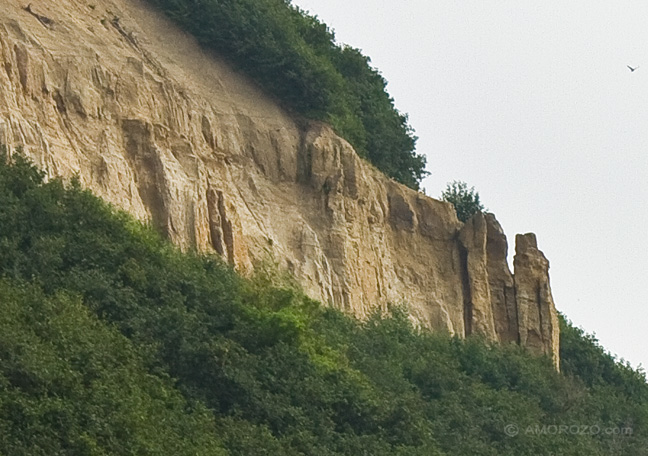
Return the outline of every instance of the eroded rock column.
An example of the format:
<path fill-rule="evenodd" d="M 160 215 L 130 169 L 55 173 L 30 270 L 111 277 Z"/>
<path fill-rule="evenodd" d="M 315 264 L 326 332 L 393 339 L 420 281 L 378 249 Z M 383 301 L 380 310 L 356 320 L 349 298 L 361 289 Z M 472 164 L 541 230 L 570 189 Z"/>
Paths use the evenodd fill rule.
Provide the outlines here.
<path fill-rule="evenodd" d="M 557 370 L 559 368 L 559 325 L 557 312 L 552 297 L 548 276 L 549 263 L 543 253 L 538 249 L 535 234 L 528 233 L 516 235 L 516 253 L 514 259 L 514 277 L 517 306 L 520 344 L 537 353 L 549 355 L 553 360 Z"/>
<path fill-rule="evenodd" d="M 517 308 L 515 293 L 514 279 L 508 264 L 508 245 L 506 236 L 501 226 L 493 214 L 487 213 L 485 217 L 487 232 L 487 241 L 486 245 L 488 280 L 495 329 L 499 341 L 505 343 L 519 343 L 519 334 Z"/>

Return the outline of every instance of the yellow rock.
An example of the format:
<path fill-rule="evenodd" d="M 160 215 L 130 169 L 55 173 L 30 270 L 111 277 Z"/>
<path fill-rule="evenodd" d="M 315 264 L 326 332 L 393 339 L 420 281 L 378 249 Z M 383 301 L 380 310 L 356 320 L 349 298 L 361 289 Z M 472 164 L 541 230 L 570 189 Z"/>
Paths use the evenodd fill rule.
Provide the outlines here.
<path fill-rule="evenodd" d="M 324 124 L 299 121 L 212 53 L 202 50 L 194 40 L 140 0 L 109 0 L 91 3 L 83 0 L 42 0 L 27 13 L 21 0 L 4 0 L 0 13 L 0 141 L 12 148 L 19 145 L 50 177 L 79 175 L 83 184 L 105 199 L 143 220 L 149 220 L 179 246 L 217 252 L 245 274 L 267 258 L 275 258 L 294 275 L 312 297 L 362 318 L 393 303 L 405 303 L 415 324 L 460 336 L 475 333 L 492 340 L 521 343 L 557 359 L 558 331 L 547 273 L 548 263 L 527 236 L 517 250 L 515 284 L 506 262 L 506 239 L 492 214 L 478 215 L 463 227 L 451 205 L 425 196 L 392 181 L 357 156 L 352 147 Z"/>

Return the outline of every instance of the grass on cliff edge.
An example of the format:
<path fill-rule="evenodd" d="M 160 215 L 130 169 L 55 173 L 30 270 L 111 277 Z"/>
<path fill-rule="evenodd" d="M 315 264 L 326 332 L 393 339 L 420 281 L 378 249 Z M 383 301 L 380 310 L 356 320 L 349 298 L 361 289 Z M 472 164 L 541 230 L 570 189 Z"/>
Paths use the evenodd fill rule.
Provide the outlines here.
<path fill-rule="evenodd" d="M 408 455 L 648 455 L 648 388 L 643 374 L 608 356 L 593 338 L 563 321 L 561 341 L 562 375 L 554 372 L 548 359 L 534 358 L 520 347 L 491 345 L 478 339 L 462 340 L 413 329 L 404 313 L 396 307 L 390 316 L 361 322 L 324 307 L 263 273 L 251 281 L 240 277 L 216 257 L 182 253 L 151 230 L 81 189 L 77 183 L 43 182 L 41 173 L 18 155 L 9 163 L 0 159 L 0 454 L 7 455 L 302 455 Z"/>

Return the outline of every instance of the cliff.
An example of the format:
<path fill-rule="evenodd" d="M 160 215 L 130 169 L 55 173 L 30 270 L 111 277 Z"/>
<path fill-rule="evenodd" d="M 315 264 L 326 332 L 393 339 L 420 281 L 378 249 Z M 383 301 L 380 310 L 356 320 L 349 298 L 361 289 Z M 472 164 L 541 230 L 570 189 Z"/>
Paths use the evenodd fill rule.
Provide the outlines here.
<path fill-rule="evenodd" d="M 79 176 L 83 184 L 98 195 L 142 219 L 149 220 L 181 247 L 217 252 L 245 274 L 261 261 L 276 261 L 296 277 L 310 296 L 361 317 L 392 303 L 406 303 L 412 319 L 422 326 L 459 335 L 479 334 L 491 340 L 519 342 L 558 361 L 558 324 L 548 280 L 548 264 L 530 233 L 517 238 L 514 275 L 507 266 L 507 240 L 493 215 L 478 215 L 464 225 L 457 220 L 451 205 L 422 195 L 388 179 L 356 155 L 349 144 L 324 125 L 295 118 L 214 55 L 202 51 L 193 40 L 139 0 L 118 0 L 95 3 L 78 0 L 43 1 L 27 11 L 21 1 L 5 0 L 0 15 L 0 142 L 12 149 L 19 145 L 50 176 Z"/>

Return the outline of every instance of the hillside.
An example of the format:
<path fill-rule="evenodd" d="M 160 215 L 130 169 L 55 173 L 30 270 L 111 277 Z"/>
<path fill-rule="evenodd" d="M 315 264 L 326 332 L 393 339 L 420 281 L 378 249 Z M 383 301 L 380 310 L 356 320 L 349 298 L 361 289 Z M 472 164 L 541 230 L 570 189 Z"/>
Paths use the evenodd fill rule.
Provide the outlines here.
<path fill-rule="evenodd" d="M 548 264 L 533 235 L 517 237 L 515 271 L 508 270 L 508 242 L 494 215 L 480 216 L 466 225 L 459 222 L 451 205 L 427 197 L 389 178 L 358 155 L 351 145 L 325 124 L 302 116 L 273 97 L 211 50 L 205 48 L 145 2 L 138 0 L 111 0 L 97 4 L 79 0 L 45 1 L 33 6 L 30 14 L 18 0 L 8 0 L 0 12 L 0 57 L 5 71 L 0 71 L 0 142 L 12 149 L 19 147 L 50 177 L 78 178 L 82 186 L 140 219 L 146 220 L 182 249 L 217 253 L 244 275 L 269 262 L 294 276 L 309 297 L 363 319 L 393 303 L 403 303 L 411 320 L 419 326 L 462 337 L 473 334 L 504 342 L 519 342 L 540 354 L 549 354 L 558 366 L 558 320 L 549 285 Z"/>
<path fill-rule="evenodd" d="M 593 339 L 563 321 L 561 335 L 561 373 L 556 372 L 548 358 L 540 358 L 515 345 L 492 344 L 474 336 L 466 340 L 414 329 L 401 308 L 361 322 L 311 300 L 270 267 L 251 281 L 240 277 L 217 257 L 183 253 L 129 215 L 117 211 L 74 182 L 66 186 L 58 179 L 43 184 L 42 175 L 17 154 L 10 163 L 0 159 L 0 398 L 0 455 L 156 455 L 183 454 L 248 456 L 265 455 L 453 455 L 648 455 L 648 387 L 644 374 L 612 359 Z"/>

